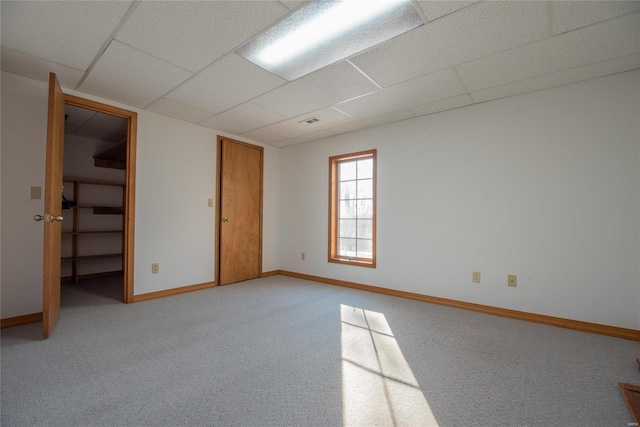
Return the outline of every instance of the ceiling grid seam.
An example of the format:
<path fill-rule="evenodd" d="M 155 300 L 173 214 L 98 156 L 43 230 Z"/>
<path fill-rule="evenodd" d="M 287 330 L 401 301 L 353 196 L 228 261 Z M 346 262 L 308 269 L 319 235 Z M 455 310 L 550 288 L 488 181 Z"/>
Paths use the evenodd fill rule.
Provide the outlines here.
<path fill-rule="evenodd" d="M 457 68 L 457 66 L 452 66 L 454 67 L 451 67 L 459 83 L 462 87 L 473 103 L 475 103 L 475 101 L 472 96 L 470 91 L 465 83 L 462 78 Z"/>
<path fill-rule="evenodd" d="M 140 4 L 140 0 L 135 0 L 124 15 L 101 47 L 98 51 L 91 63 L 84 73 L 82 77 L 75 86 L 74 89 L 77 90 L 82 85 L 104 53 L 115 39 L 117 34 L 124 25 L 128 20 L 131 15 Z"/>
<path fill-rule="evenodd" d="M 549 38 L 553 36 L 553 4 L 551 1 L 547 1 L 546 3 L 547 17 L 547 38 Z"/>

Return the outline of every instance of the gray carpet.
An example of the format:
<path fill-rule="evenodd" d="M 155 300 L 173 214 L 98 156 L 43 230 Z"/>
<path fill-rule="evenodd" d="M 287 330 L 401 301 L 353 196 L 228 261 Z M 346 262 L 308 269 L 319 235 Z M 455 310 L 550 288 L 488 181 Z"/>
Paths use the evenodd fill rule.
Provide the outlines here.
<path fill-rule="evenodd" d="M 640 372 L 634 361 L 640 354 L 639 342 L 556 328 L 290 278 L 277 276 L 130 305 L 121 304 L 121 286 L 104 279 L 63 286 L 63 306 L 58 326 L 48 341 L 40 340 L 41 323 L 2 330 L 1 346 L 1 421 L 3 426 L 178 426 L 337 426 L 344 425 L 535 426 L 627 426 L 632 420 L 617 386 L 617 382 L 640 384 Z"/>

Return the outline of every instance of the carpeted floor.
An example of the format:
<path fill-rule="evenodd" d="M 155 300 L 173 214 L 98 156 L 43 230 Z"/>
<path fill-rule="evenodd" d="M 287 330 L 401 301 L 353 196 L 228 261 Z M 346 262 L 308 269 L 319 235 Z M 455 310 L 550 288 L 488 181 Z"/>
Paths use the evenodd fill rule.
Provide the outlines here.
<path fill-rule="evenodd" d="M 342 425 L 537 426 L 626 426 L 633 421 L 618 388 L 618 382 L 640 384 L 640 372 L 635 362 L 640 350 L 638 342 L 573 331 L 279 276 L 275 276 L 131 305 L 121 304 L 121 285 L 106 279 L 63 285 L 63 307 L 57 328 L 47 341 L 40 340 L 41 323 L 2 330 L 1 351 L 1 421 L 3 426 L 338 426 Z"/>

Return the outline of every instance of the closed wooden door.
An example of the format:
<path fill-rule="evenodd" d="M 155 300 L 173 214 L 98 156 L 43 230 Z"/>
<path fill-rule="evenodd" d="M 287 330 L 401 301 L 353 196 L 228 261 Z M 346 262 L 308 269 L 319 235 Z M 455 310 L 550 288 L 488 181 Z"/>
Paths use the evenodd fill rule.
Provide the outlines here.
<path fill-rule="evenodd" d="M 62 185 L 63 149 L 64 145 L 64 130 L 65 98 L 54 73 L 50 73 L 49 90 L 47 138 L 46 158 L 44 214 L 40 219 L 44 226 L 43 299 L 43 337 L 48 338 L 54 328 L 60 314 L 60 277 L 61 243 Z"/>
<path fill-rule="evenodd" d="M 218 283 L 222 285 L 259 277 L 261 270 L 262 246 L 262 188 L 263 166 L 263 148 L 219 136 L 218 140 L 219 168 L 219 231 L 218 260 Z"/>

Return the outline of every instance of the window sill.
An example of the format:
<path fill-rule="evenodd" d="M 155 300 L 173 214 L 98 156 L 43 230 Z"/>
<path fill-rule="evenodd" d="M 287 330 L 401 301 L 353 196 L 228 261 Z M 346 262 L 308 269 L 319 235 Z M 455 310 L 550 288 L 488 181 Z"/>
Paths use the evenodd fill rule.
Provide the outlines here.
<path fill-rule="evenodd" d="M 363 267 L 376 268 L 375 260 L 364 260 L 344 258 L 329 258 L 328 262 L 346 265 L 359 266 Z"/>

